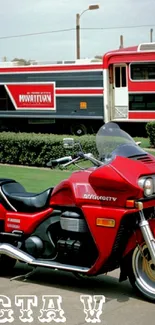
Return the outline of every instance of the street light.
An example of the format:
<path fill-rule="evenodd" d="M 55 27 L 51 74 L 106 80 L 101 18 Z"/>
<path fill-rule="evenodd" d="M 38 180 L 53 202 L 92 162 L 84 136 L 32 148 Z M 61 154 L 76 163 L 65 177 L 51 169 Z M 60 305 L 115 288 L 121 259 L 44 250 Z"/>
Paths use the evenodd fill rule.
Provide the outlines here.
<path fill-rule="evenodd" d="M 77 59 L 80 59 L 80 18 L 83 14 L 85 12 L 89 10 L 94 10 L 99 9 L 99 5 L 90 5 L 89 7 L 80 14 L 76 14 L 76 42 L 77 50 L 76 48 L 77 52 Z"/>

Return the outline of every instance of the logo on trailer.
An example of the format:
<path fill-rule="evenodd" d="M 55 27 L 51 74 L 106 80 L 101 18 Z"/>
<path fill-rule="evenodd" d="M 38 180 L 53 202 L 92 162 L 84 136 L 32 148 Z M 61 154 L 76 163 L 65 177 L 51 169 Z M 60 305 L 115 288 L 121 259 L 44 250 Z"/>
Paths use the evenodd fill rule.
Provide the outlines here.
<path fill-rule="evenodd" d="M 51 94 L 32 94 L 28 95 L 22 94 L 23 95 L 19 95 L 19 101 L 20 103 L 24 103 L 39 104 L 40 106 L 40 103 L 50 103 L 52 102 L 52 98 Z"/>
<path fill-rule="evenodd" d="M 15 84 L 5 85 L 5 87 L 9 96 L 13 103 L 16 110 L 23 109 L 47 110 L 51 110 L 55 111 L 56 109 L 55 96 L 55 83 L 46 83 L 42 84 L 38 83 L 28 84 L 29 83 L 22 84 Z"/>

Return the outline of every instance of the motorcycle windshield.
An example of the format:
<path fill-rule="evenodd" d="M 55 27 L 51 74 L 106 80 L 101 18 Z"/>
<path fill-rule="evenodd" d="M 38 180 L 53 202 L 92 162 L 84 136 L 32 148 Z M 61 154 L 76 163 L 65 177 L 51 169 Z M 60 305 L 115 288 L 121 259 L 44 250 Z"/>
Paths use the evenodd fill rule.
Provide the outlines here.
<path fill-rule="evenodd" d="M 146 155 L 146 152 L 138 146 L 130 135 L 121 129 L 120 128 L 117 124 L 113 123 L 110 122 L 102 126 L 99 130 L 96 135 L 96 144 L 99 155 L 99 159 L 102 160 L 108 160 L 108 161 L 115 158 L 116 156 L 131 157 L 142 155 Z"/>

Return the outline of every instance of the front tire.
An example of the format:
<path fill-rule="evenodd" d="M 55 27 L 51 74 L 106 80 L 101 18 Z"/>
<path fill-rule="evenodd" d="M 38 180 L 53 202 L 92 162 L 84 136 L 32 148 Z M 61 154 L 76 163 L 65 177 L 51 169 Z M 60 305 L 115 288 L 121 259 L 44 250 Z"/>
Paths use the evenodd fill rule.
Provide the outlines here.
<path fill-rule="evenodd" d="M 132 254 L 130 254 L 129 260 L 130 265 L 128 269 L 128 274 L 129 280 L 134 289 L 138 290 L 139 293 L 148 300 L 153 301 L 155 301 L 155 266 L 152 262 L 150 254 L 146 245 L 145 243 L 141 248 L 137 247 L 135 249 Z"/>

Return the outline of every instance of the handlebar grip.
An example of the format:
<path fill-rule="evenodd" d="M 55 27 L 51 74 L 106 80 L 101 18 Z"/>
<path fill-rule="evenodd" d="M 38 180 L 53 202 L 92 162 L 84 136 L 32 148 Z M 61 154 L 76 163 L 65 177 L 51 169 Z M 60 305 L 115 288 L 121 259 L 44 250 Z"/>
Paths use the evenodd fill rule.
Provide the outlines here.
<path fill-rule="evenodd" d="M 46 165 L 48 167 L 54 167 L 58 165 L 59 164 L 67 163 L 68 162 L 72 161 L 72 157 L 71 156 L 68 156 L 60 158 L 54 160 L 50 160 Z"/>
<path fill-rule="evenodd" d="M 82 152 L 78 152 L 77 157 L 84 158 L 84 153 Z"/>

